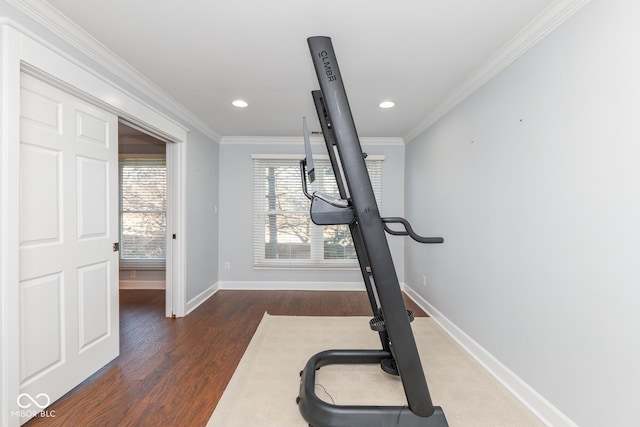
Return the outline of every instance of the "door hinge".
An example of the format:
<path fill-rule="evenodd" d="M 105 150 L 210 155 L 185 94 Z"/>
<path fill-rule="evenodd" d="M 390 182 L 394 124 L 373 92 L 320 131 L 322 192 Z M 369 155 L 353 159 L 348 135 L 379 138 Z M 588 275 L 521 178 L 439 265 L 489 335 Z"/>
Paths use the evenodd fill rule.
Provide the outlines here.
<path fill-rule="evenodd" d="M 118 252 L 119 250 L 119 242 L 115 242 L 117 243 L 113 243 L 113 250 L 114 252 Z"/>
<path fill-rule="evenodd" d="M 176 239 L 176 234 L 173 234 L 172 237 L 174 239 Z"/>

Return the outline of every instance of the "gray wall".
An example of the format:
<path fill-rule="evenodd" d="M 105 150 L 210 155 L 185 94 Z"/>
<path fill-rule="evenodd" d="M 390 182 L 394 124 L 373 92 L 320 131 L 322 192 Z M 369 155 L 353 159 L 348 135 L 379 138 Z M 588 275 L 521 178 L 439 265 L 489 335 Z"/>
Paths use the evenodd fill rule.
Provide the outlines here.
<path fill-rule="evenodd" d="M 187 232 L 186 264 L 187 288 L 186 300 L 189 301 L 218 282 L 218 209 L 219 187 L 219 144 L 213 142 L 204 135 L 196 130 L 190 130 L 188 138 L 187 163 L 187 174 L 186 178 L 187 190 L 186 226 Z"/>
<path fill-rule="evenodd" d="M 223 138 L 220 150 L 220 223 L 219 274 L 221 287 L 246 288 L 297 288 L 316 289 L 320 287 L 334 289 L 364 289 L 359 270 L 301 269 L 265 268 L 257 269 L 253 268 L 253 213 L 252 154 L 302 154 L 304 151 L 302 138 Z M 363 150 L 371 155 L 384 155 L 383 168 L 383 192 L 382 214 L 388 216 L 402 216 L 404 203 L 404 146 L 399 139 L 383 139 L 375 141 L 371 139 L 363 139 Z M 404 246 L 401 238 L 389 236 L 389 242 L 401 282 L 404 277 L 403 256 Z M 321 142 L 314 144 L 314 154 L 326 154 L 326 149 Z M 224 269 L 225 262 L 230 262 L 231 269 Z"/>
<path fill-rule="evenodd" d="M 406 282 L 445 316 L 581 427 L 638 425 L 636 409 L 640 376 L 640 260 L 640 107 L 640 3 L 628 0 L 594 0 L 556 31 L 408 145 L 406 151 L 406 216 L 413 218 L 418 228 L 445 236 L 444 246 L 426 247 L 406 244 Z M 422 274 L 428 276 L 427 287 L 422 287 Z"/>

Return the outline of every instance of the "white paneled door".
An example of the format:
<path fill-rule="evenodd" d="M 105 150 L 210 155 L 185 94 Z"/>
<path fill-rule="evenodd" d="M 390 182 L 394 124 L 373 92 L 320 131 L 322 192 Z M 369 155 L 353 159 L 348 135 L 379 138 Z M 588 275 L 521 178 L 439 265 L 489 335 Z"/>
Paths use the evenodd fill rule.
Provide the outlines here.
<path fill-rule="evenodd" d="M 43 411 L 49 402 L 53 402 L 118 355 L 119 350 L 118 287 L 118 253 L 114 245 L 118 240 L 117 117 L 47 83 L 23 73 L 21 77 L 20 182 L 20 290 L 19 294 L 20 378 L 20 405 L 24 422 L 34 414 Z"/>

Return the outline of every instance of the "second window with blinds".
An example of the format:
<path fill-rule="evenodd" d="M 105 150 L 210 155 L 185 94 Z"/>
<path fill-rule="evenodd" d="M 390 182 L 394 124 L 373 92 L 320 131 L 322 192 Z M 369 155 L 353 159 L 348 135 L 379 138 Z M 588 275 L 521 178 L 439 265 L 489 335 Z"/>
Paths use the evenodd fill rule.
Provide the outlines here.
<path fill-rule="evenodd" d="M 348 225 L 338 225 L 318 226 L 312 223 L 309 214 L 310 202 L 302 192 L 299 156 L 284 156 L 280 157 L 253 155 L 254 197 L 254 238 L 253 245 L 254 267 L 306 268 L 357 268 L 357 258 Z M 314 159 L 316 181 L 308 186 L 310 194 L 316 191 L 340 198 L 329 158 Z M 379 207 L 382 201 L 382 157 L 370 156 L 366 161 L 369 174 Z"/>
<path fill-rule="evenodd" d="M 120 160 L 120 264 L 121 268 L 140 269 L 164 269 L 166 258 L 166 215 L 167 195 L 166 191 L 167 183 L 165 159 L 150 159 L 126 158 Z"/>

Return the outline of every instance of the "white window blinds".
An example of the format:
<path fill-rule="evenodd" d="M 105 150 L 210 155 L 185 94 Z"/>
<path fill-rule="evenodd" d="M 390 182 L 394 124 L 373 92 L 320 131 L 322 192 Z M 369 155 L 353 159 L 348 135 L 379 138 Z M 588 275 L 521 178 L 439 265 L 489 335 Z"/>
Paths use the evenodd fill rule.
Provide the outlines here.
<path fill-rule="evenodd" d="M 166 234 L 166 163 L 164 159 L 120 159 L 120 266 L 127 268 L 164 268 L 165 264 Z"/>
<path fill-rule="evenodd" d="M 320 267 L 335 268 L 346 267 L 350 268 L 357 267 L 357 258 L 348 225 L 317 226 L 312 223 L 309 214 L 310 202 L 302 192 L 299 158 L 260 158 L 256 155 L 254 162 L 254 267 L 284 267 L 293 268 Z M 328 159 L 314 159 L 316 181 L 309 185 L 309 193 L 316 191 L 339 198 L 339 194 L 331 165 Z M 367 159 L 367 167 L 379 206 L 382 200 L 382 159 Z"/>

